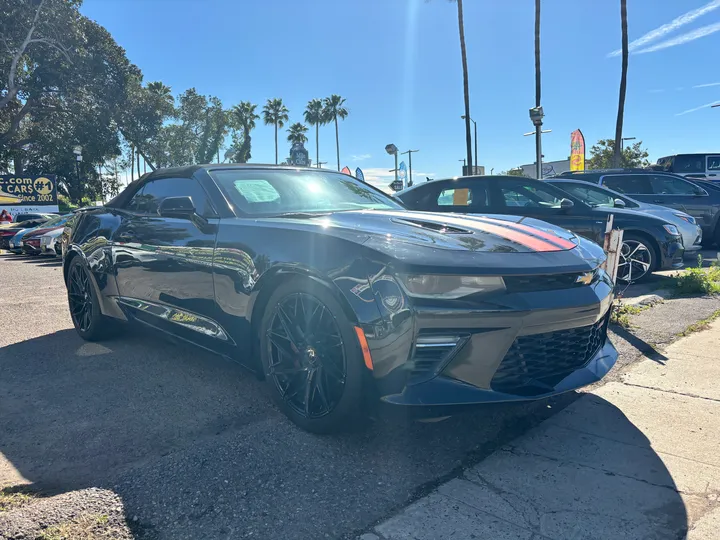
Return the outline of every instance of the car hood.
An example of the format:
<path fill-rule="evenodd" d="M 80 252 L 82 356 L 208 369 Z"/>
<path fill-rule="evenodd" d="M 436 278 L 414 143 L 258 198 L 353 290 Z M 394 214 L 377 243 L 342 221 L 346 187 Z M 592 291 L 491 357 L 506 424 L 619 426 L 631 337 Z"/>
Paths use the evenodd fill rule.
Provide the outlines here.
<path fill-rule="evenodd" d="M 542 221 L 527 217 L 499 215 L 469 215 L 449 213 L 399 211 L 349 211 L 302 219 L 290 218 L 269 218 L 274 223 L 292 221 L 292 229 L 303 229 L 347 239 L 394 259 L 396 263 L 413 267 L 430 268 L 440 272 L 461 269 L 475 273 L 502 271 L 510 273 L 548 273 L 583 270 L 597 266 L 605 257 L 599 246 L 578 237 L 571 232 Z"/>

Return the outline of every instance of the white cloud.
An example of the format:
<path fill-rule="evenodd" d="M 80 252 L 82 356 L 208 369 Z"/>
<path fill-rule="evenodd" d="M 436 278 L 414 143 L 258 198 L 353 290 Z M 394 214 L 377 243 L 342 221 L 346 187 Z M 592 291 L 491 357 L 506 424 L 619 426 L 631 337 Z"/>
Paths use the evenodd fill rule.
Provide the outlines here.
<path fill-rule="evenodd" d="M 710 103 L 709 103 L 678 113 L 674 116 L 679 116 L 694 112 L 702 109 L 710 107 L 717 104 L 720 104 L 720 101 L 715 101 Z"/>
<path fill-rule="evenodd" d="M 712 34 L 720 30 L 720 23 L 713 23 L 715 24 L 708 25 L 674 38 L 635 52 L 638 54 L 648 53 L 684 44 Z"/>
<path fill-rule="evenodd" d="M 720 86 L 720 82 L 715 82 L 713 83 L 709 83 L 697 85 L 693 86 L 693 88 L 702 88 L 709 87 Z"/>
<path fill-rule="evenodd" d="M 370 154 L 363 154 L 359 155 L 352 155 L 351 158 L 353 162 L 361 161 L 369 159 L 372 157 Z"/>
<path fill-rule="evenodd" d="M 720 7 L 720 0 L 712 0 L 711 2 L 697 9 L 689 11 L 670 22 L 659 27 L 647 33 L 638 39 L 631 42 L 628 48 L 630 52 L 645 46 L 690 23 L 702 16 L 715 10 Z M 612 57 L 621 55 L 622 49 L 610 52 L 607 56 Z M 652 52 L 648 50 L 644 52 Z"/>

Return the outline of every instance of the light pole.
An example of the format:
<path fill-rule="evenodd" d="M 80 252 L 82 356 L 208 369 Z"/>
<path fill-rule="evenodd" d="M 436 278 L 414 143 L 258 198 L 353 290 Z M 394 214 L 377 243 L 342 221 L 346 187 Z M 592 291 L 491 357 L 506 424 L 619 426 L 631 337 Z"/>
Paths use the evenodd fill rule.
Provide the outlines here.
<path fill-rule="evenodd" d="M 477 169 L 478 165 L 477 137 L 477 124 L 470 116 L 470 120 L 474 125 L 474 168 L 472 162 L 470 165 L 470 169 L 472 170 L 472 174 L 475 174 L 475 170 Z M 461 115 L 461 119 L 465 120 L 465 115 Z"/>
<path fill-rule="evenodd" d="M 544 112 L 542 106 L 537 106 L 529 109 L 529 115 L 532 122 L 535 127 L 536 143 L 536 175 L 537 179 L 542 179 L 542 143 L 541 139 L 542 133 L 542 120 L 544 116 Z"/>
<path fill-rule="evenodd" d="M 80 189 L 80 183 L 81 185 L 80 176 L 80 167 L 79 165 L 82 160 L 82 146 L 78 145 L 73 147 L 73 152 L 76 157 L 76 172 L 78 184 L 78 189 Z"/>
<path fill-rule="evenodd" d="M 420 151 L 418 150 L 409 150 L 405 152 L 400 153 L 403 154 L 401 155 L 408 154 L 409 166 L 409 182 L 408 186 L 412 186 L 413 185 L 412 174 L 412 153 L 415 153 Z"/>
<path fill-rule="evenodd" d="M 395 167 L 394 169 L 395 177 L 394 183 L 397 183 L 398 179 L 398 149 L 393 143 L 386 145 L 385 150 L 390 155 L 394 155 L 395 161 Z"/>
<path fill-rule="evenodd" d="M 551 133 L 552 131 L 551 129 L 547 130 L 542 130 L 541 128 L 540 132 L 540 136 L 537 131 L 538 130 L 535 131 L 524 133 L 523 136 L 527 136 L 536 135 L 536 145 L 538 140 L 538 139 L 541 135 L 542 134 L 547 133 Z M 540 166 L 540 176 L 538 176 L 538 179 L 542 179 L 542 170 Z M 542 160 L 542 155 L 541 146 L 540 149 L 540 160 Z M 537 145 L 536 147 L 536 152 L 537 150 Z M 537 172 L 537 167 L 536 169 L 536 174 Z M 537 160 L 537 156 L 536 154 L 536 158 Z"/>
<path fill-rule="evenodd" d="M 464 159 L 460 159 L 457 161 L 462 161 L 463 163 L 463 173 L 465 172 L 466 164 L 466 158 L 462 158 Z"/>

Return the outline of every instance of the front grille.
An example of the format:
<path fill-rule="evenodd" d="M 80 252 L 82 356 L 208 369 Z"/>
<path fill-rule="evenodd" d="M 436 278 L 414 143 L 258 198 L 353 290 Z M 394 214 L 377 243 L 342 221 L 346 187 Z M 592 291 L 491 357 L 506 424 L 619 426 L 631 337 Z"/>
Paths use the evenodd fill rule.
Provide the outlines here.
<path fill-rule="evenodd" d="M 584 273 L 567 273 L 565 274 L 546 275 L 534 276 L 507 276 L 503 277 L 507 291 L 510 293 L 533 292 L 537 291 L 558 290 L 572 288 L 586 285 L 577 280 L 584 276 Z"/>
<path fill-rule="evenodd" d="M 547 333 L 518 337 L 508 351 L 491 381 L 491 385 L 494 390 L 524 395 L 535 395 L 547 392 L 572 372 L 586 365 L 604 343 L 606 339 L 609 315 L 607 314 L 593 325 Z"/>

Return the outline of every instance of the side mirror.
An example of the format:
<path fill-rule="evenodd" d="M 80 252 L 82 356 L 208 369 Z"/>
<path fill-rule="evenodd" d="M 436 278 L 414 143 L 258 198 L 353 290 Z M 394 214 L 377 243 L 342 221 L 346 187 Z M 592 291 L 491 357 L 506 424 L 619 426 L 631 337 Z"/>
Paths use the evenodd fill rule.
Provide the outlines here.
<path fill-rule="evenodd" d="M 574 207 L 574 203 L 570 199 L 564 198 L 560 201 L 560 208 L 565 211 L 572 209 Z"/>
<path fill-rule="evenodd" d="M 196 212 L 192 198 L 187 196 L 180 196 L 176 197 L 168 197 L 162 200 L 159 207 L 158 212 L 161 217 L 177 218 L 184 219 L 190 219 Z"/>
<path fill-rule="evenodd" d="M 703 196 L 707 195 L 707 192 L 705 190 L 698 186 L 696 186 L 696 187 L 694 190 L 694 195 L 697 196 Z"/>
<path fill-rule="evenodd" d="M 619 208 L 625 208 L 626 206 L 625 202 L 622 199 L 616 198 L 614 200 L 614 207 Z"/>

